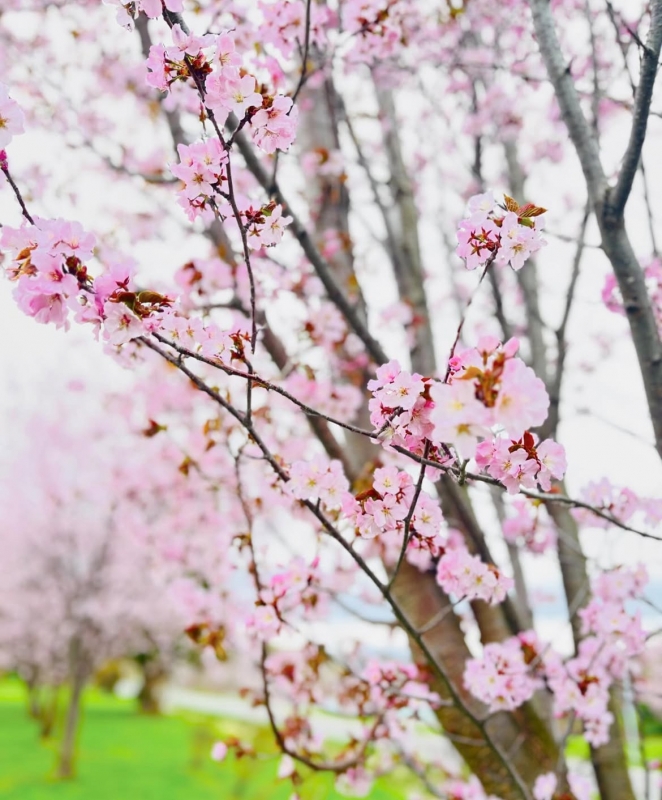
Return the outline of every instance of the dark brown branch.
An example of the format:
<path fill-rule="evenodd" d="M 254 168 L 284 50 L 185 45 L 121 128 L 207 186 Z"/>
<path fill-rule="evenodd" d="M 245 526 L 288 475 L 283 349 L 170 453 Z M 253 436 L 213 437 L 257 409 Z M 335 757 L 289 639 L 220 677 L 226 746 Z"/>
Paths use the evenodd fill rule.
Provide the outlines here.
<path fill-rule="evenodd" d="M 423 481 L 425 477 L 426 466 L 422 464 L 420 470 L 413 497 L 411 503 L 404 521 L 403 540 L 399 556 L 392 575 L 389 581 L 389 588 L 392 586 L 397 577 L 406 554 L 407 547 L 409 543 L 410 537 L 411 524 L 422 489 Z M 430 446 L 429 440 L 425 444 L 424 457 L 428 457 Z"/>

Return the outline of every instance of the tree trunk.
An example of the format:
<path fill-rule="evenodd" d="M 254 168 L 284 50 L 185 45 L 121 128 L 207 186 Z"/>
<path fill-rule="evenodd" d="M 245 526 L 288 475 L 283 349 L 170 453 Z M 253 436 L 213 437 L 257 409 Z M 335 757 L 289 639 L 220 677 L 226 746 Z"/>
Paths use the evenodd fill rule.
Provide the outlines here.
<path fill-rule="evenodd" d="M 448 607 L 449 602 L 431 574 L 421 574 L 418 569 L 404 562 L 394 585 L 394 593 L 399 606 L 416 629 L 424 629 L 440 611 L 449 610 L 423 637 L 437 664 L 441 666 L 470 714 L 454 702 L 440 707 L 436 713 L 445 733 L 488 793 L 492 793 L 503 800 L 520 800 L 527 797 L 517 779 L 521 780 L 526 787 L 531 787 L 538 775 L 557 769 L 558 749 L 545 723 L 529 703 L 513 712 L 495 714 L 482 726 L 476 723 L 475 717 L 484 718 L 487 710 L 463 687 L 463 675 L 465 663 L 470 654 L 456 616 Z M 449 689 L 442 679 L 434 679 L 431 686 L 445 701 L 451 700 Z M 418 665 L 430 667 L 414 643 L 412 649 Z"/>
<path fill-rule="evenodd" d="M 558 546 L 558 556 L 575 644 L 577 648 L 582 638 L 581 620 L 577 612 L 590 600 L 590 584 L 586 566 L 586 560 L 581 547 L 578 528 L 575 520 L 568 508 L 559 504 L 551 503 L 546 506 L 559 531 Z M 625 742 L 621 725 L 620 702 L 613 689 L 610 693 L 609 709 L 614 716 L 607 743 L 597 748 L 591 748 L 591 759 L 600 792 L 600 797 L 604 800 L 636 800 L 630 779 L 627 762 Z M 565 487 L 561 484 L 561 490 L 565 492 Z"/>
<path fill-rule="evenodd" d="M 161 713 L 159 689 L 166 676 L 166 672 L 158 660 L 147 659 L 140 664 L 143 676 L 143 685 L 138 695 L 138 699 L 141 713 L 152 715 L 157 715 Z"/>
<path fill-rule="evenodd" d="M 32 719 L 39 720 L 41 715 L 41 709 L 39 701 L 39 693 L 36 681 L 28 680 L 26 682 L 27 691 L 28 713 Z"/>
<path fill-rule="evenodd" d="M 59 691 L 58 687 L 52 687 L 50 691 L 51 692 L 50 701 L 45 701 L 41 704 L 39 717 L 40 729 L 40 736 L 41 740 L 50 738 L 54 728 L 57 715 L 58 701 Z"/>
<path fill-rule="evenodd" d="M 76 741 L 80 718 L 80 702 L 85 680 L 77 673 L 74 677 L 71 689 L 71 696 L 68 705 L 64 732 L 61 746 L 59 763 L 57 773 L 59 778 L 69 779 L 74 776 L 75 753 Z"/>

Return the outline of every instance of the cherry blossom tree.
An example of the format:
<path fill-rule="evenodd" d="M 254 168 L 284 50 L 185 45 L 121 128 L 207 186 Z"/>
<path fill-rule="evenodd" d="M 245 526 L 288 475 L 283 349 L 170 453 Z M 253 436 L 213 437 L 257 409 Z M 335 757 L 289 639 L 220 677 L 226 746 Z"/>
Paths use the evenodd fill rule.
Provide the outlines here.
<path fill-rule="evenodd" d="M 5 463 L 2 498 L 3 515 L 0 530 L 6 573 L 0 593 L 0 646 L 3 668 L 16 670 L 26 683 L 36 706 L 42 694 L 67 684 L 69 693 L 58 771 L 63 778 L 72 776 L 82 690 L 97 669 L 110 659 L 136 657 L 149 668 L 155 665 L 166 671 L 177 657 L 186 653 L 184 630 L 188 621 L 178 597 L 182 590 L 178 586 L 194 563 L 183 554 L 169 553 L 169 527 L 176 514 L 161 515 L 164 492 L 184 505 L 187 499 L 177 491 L 178 483 L 188 492 L 180 472 L 167 483 L 152 468 L 149 484 L 144 479 L 146 453 L 132 454 L 133 436 L 117 413 L 107 408 L 104 424 L 113 423 L 112 437 L 99 423 L 89 424 L 56 422 L 52 417 L 31 417 L 25 423 L 31 434 L 30 442 Z M 209 532 L 201 525 L 187 529 L 180 515 L 177 535 L 195 539 L 197 529 L 207 539 Z M 44 736 L 53 723 L 53 707 L 33 708 L 41 718 Z M 206 503 L 198 501 L 196 512 L 204 517 Z"/>
<path fill-rule="evenodd" d="M 563 483 L 574 441 L 564 441 L 564 417 L 578 396 L 578 382 L 614 351 L 611 369 L 645 398 L 656 450 L 662 457 L 662 354 L 656 189 L 644 145 L 657 117 L 655 82 L 662 41 L 662 1 L 617 3 L 606 0 L 452 0 L 430 4 L 413 0 L 235 2 L 166 0 L 9 3 L 0 21 L 7 87 L 0 95 L 0 165 L 13 206 L 0 238 L 6 272 L 19 308 L 42 325 L 88 327 L 105 352 L 136 375 L 127 405 L 143 420 L 135 448 L 163 448 L 144 464 L 143 482 L 178 489 L 161 493 L 159 550 L 187 569 L 173 584 L 189 636 L 199 647 L 250 652 L 261 675 L 253 700 L 262 705 L 283 758 L 280 774 L 297 785 L 309 769 L 335 772 L 341 792 L 366 797 L 373 779 L 402 765 L 416 776 L 422 797 L 588 800 L 593 784 L 564 757 L 568 737 L 579 729 L 590 746 L 594 783 L 601 800 L 634 799 L 623 723 L 623 690 L 632 686 L 647 639 L 641 612 L 649 578 L 645 564 L 606 555 L 606 543 L 658 548 L 662 501 L 641 490 L 634 470 L 629 485 L 616 485 L 603 475 L 599 441 L 581 443 L 593 480 L 584 488 Z M 536 571 L 552 561 L 561 577 L 573 652 L 543 635 L 535 601 Z M 399 657 L 384 658 L 358 634 L 330 641 L 330 621 L 338 610 L 372 628 L 385 628 Z M 327 748 L 312 712 L 321 705 L 356 720 L 342 747 Z M 626 373 L 608 336 L 621 314 L 639 374 Z M 580 287 L 606 308 L 597 329 L 582 329 Z M 452 743 L 463 764 L 419 746 L 421 728 Z M 250 751 L 246 742 L 218 742 L 212 755 Z M 197 523 L 208 536 L 185 536 Z"/>

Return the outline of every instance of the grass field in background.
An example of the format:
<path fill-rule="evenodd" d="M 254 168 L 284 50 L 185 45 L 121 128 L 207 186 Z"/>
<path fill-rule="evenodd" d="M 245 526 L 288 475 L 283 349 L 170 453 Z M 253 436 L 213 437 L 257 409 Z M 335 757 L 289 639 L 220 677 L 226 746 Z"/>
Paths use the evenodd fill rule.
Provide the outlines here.
<path fill-rule="evenodd" d="M 27 716 L 25 694 L 18 680 L 0 680 L 0 799 L 5 800 L 213 800 L 287 800 L 292 794 L 291 782 L 276 779 L 278 761 L 268 732 L 234 722 L 187 714 L 153 717 L 137 714 L 134 702 L 121 700 L 93 689 L 86 691 L 79 742 L 77 777 L 70 781 L 57 781 L 54 776 L 59 729 L 50 741 L 40 742 L 36 723 Z M 221 765 L 210 760 L 209 754 L 213 741 L 224 735 L 235 735 L 249 742 L 257 736 L 257 750 L 274 753 L 255 759 L 235 759 L 231 756 Z M 303 800 L 341 800 L 342 796 L 333 790 L 333 777 L 326 775 L 314 775 L 298 790 Z M 393 779 L 375 785 L 369 797 L 375 800 L 400 800 L 407 795 L 393 787 Z"/>
<path fill-rule="evenodd" d="M 95 689 L 88 689 L 85 694 L 79 741 L 76 779 L 61 782 L 54 777 L 60 730 L 56 729 L 53 737 L 45 741 L 40 740 L 36 723 L 28 717 L 25 691 L 19 680 L 0 679 L 0 799 L 12 800 L 288 800 L 293 792 L 291 782 L 276 779 L 278 759 L 270 732 L 245 723 L 189 713 L 153 717 L 139 714 L 133 701 L 120 699 Z M 261 756 L 237 760 L 232 755 L 220 765 L 209 758 L 212 742 L 233 735 L 256 748 Z M 309 773 L 304 783 L 298 790 L 302 800 L 342 800 L 342 796 L 333 789 L 333 776 Z M 369 800 L 402 800 L 408 795 L 406 779 L 397 774 L 374 784 Z M 582 738 L 573 736 L 568 743 L 568 756 L 583 760 L 589 757 L 588 745 Z M 662 735 L 649 735 L 646 740 L 646 759 L 662 759 Z M 639 763 L 639 755 L 632 753 L 633 763 Z"/>

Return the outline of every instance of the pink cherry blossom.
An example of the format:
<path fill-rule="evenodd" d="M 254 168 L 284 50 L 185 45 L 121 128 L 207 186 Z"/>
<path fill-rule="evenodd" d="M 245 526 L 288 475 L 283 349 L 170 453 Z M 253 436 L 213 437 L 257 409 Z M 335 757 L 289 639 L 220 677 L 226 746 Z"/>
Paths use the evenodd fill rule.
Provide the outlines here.
<path fill-rule="evenodd" d="M 218 741 L 213 744 L 211 751 L 211 759 L 217 762 L 222 762 L 225 758 L 227 754 L 228 750 L 227 746 L 224 742 Z"/>
<path fill-rule="evenodd" d="M 143 335 L 144 331 L 143 325 L 140 319 L 123 304 L 108 302 L 104 307 L 104 311 L 105 317 L 103 327 L 103 333 L 104 339 L 112 345 L 119 346 Z"/>
<path fill-rule="evenodd" d="M 439 561 L 437 571 L 437 581 L 447 593 L 454 595 L 459 599 L 480 599 L 492 604 L 502 602 L 513 584 L 511 579 L 503 575 L 492 565 L 485 564 L 477 556 L 473 556 L 464 547 L 458 547 L 450 550 L 443 555 Z"/>
<path fill-rule="evenodd" d="M 269 154 L 273 153 L 278 149 L 285 151 L 289 149 L 295 137 L 298 117 L 297 107 L 293 107 L 291 99 L 283 96 L 276 96 L 269 107 L 258 110 L 251 120 L 251 125 L 254 141 L 263 151 Z"/>
<path fill-rule="evenodd" d="M 24 132 L 24 115 L 17 103 L 9 97 L 8 88 L 4 85 L 0 83 L 0 150 L 4 150 L 10 142 L 14 135 Z"/>
<path fill-rule="evenodd" d="M 553 773 L 546 773 L 548 774 L 540 775 L 536 780 L 533 789 L 534 800 L 552 800 L 557 786 L 557 776 Z"/>

